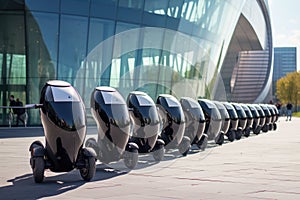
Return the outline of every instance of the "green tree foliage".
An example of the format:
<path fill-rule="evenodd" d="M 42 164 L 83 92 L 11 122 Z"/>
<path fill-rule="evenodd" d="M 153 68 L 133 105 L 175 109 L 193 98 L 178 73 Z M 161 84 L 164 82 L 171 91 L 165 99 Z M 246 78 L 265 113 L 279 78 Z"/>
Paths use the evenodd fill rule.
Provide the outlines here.
<path fill-rule="evenodd" d="M 291 102 L 292 104 L 297 106 L 298 104 L 298 99 L 300 99 L 300 72 L 291 72 L 293 73 L 289 73 L 284 77 L 283 77 L 277 81 L 276 86 L 276 94 L 278 99 L 284 104 Z"/>

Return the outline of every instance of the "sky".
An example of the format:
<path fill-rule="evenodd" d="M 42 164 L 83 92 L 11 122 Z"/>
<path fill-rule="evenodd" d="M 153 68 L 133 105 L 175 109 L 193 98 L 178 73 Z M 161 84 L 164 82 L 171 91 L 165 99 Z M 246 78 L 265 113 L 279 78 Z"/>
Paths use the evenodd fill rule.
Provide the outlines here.
<path fill-rule="evenodd" d="M 300 70 L 300 0 L 269 0 L 269 5 L 271 18 L 271 22 L 273 37 L 273 47 L 297 47 L 297 70 Z"/>

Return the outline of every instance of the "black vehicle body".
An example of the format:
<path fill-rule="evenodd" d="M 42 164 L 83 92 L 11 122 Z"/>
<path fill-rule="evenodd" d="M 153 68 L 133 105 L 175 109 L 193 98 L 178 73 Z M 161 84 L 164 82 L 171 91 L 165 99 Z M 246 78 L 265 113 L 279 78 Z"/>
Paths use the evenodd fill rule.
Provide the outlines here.
<path fill-rule="evenodd" d="M 251 111 L 247 105 L 246 104 L 242 104 L 242 103 L 240 104 L 242 108 L 246 114 L 247 118 L 246 128 L 244 129 L 243 134 L 245 137 L 249 137 L 251 130 L 252 130 L 254 118 Z"/>
<path fill-rule="evenodd" d="M 261 119 L 260 115 L 255 106 L 256 105 L 251 104 L 247 104 L 247 105 L 251 112 L 253 117 L 253 120 L 252 129 L 251 129 L 254 134 L 259 134 L 261 130 L 262 126 L 261 121 L 263 121 L 263 119 Z"/>
<path fill-rule="evenodd" d="M 277 129 L 277 125 L 276 123 L 278 119 L 278 115 L 279 113 L 275 105 L 267 104 L 266 105 L 268 108 L 270 112 L 272 117 L 271 116 L 271 121 L 269 126 L 269 130 L 275 130 Z"/>
<path fill-rule="evenodd" d="M 205 99 L 198 99 L 198 103 L 199 103 L 204 113 L 206 121 L 206 124 L 204 132 L 207 136 L 208 141 L 209 140 L 213 140 L 217 141 L 221 133 L 222 123 L 222 118 L 220 113 L 217 107 L 211 100 Z"/>
<path fill-rule="evenodd" d="M 102 162 L 107 164 L 111 162 L 118 161 L 123 158 L 125 165 L 130 169 L 134 168 L 137 163 L 138 159 L 138 145 L 132 142 L 129 142 L 131 125 L 130 117 L 129 113 L 128 108 L 124 99 L 119 92 L 115 89 L 111 87 L 101 86 L 94 89 L 91 95 L 90 102 L 92 115 L 97 124 L 98 134 L 97 141 L 93 138 L 89 138 L 86 142 L 86 147 L 91 147 L 95 150 L 97 154 L 97 158 Z"/>
<path fill-rule="evenodd" d="M 200 141 L 202 137 L 207 137 L 203 135 L 205 128 L 205 117 L 203 112 L 202 109 L 197 101 L 189 97 L 183 97 L 180 99 L 180 103 L 182 107 L 184 114 L 186 123 L 185 127 L 184 136 L 186 136 L 190 139 L 191 143 L 191 145 L 195 144 L 198 145 Z M 204 150 L 206 145 L 202 145 L 202 150 Z"/>
<path fill-rule="evenodd" d="M 275 118 L 274 122 L 277 122 L 279 118 L 280 113 L 279 112 L 278 108 L 274 105 L 270 105 L 273 109 L 275 112 Z"/>
<path fill-rule="evenodd" d="M 224 141 L 224 136 L 228 131 L 230 127 L 230 116 L 226 108 L 223 103 L 217 101 L 213 101 L 213 102 L 217 107 L 220 113 L 222 120 L 222 124 L 219 136 L 220 137 L 216 138 L 216 143 L 220 145 L 222 145 Z"/>
<path fill-rule="evenodd" d="M 153 151 L 153 155 L 155 160 L 159 161 L 163 159 L 164 155 L 164 141 L 158 138 L 160 131 L 161 125 L 157 108 L 153 100 L 146 93 L 138 91 L 133 91 L 128 95 L 127 99 L 127 103 L 132 123 L 132 135 L 130 141 L 136 143 L 139 147 L 139 153 L 148 153 Z"/>
<path fill-rule="evenodd" d="M 236 111 L 239 119 L 238 126 L 236 133 L 236 138 L 237 140 L 241 139 L 242 136 L 245 129 L 246 129 L 247 121 L 247 116 L 240 104 L 236 103 L 232 103 L 232 104 Z"/>
<path fill-rule="evenodd" d="M 259 114 L 260 118 L 260 132 L 264 127 L 265 131 L 267 126 L 268 127 L 267 123 L 266 125 L 267 118 L 265 113 L 259 104 L 254 104 L 255 107 Z M 261 132 L 256 133 L 258 134 Z"/>
<path fill-rule="evenodd" d="M 183 110 L 180 103 L 174 96 L 167 94 L 162 94 L 158 96 L 156 103 L 161 120 L 162 124 L 162 129 L 160 137 L 165 143 L 165 149 L 169 149 L 178 148 L 180 153 L 185 156 L 188 152 L 191 146 L 190 138 L 184 136 L 185 126 L 186 124 Z"/>
<path fill-rule="evenodd" d="M 45 148 L 40 141 L 33 142 L 30 147 L 31 157 L 30 162 L 33 172 L 35 182 L 42 182 L 44 178 L 44 170 L 49 169 L 54 172 L 67 172 L 76 168 L 80 169 L 80 172 L 83 179 L 89 181 L 95 175 L 95 170 L 96 154 L 91 148 L 83 148 L 83 143 L 86 136 L 86 118 L 85 107 L 80 96 L 74 87 L 72 87 L 68 82 L 54 80 L 46 83 L 41 92 L 40 103 L 37 107 L 40 107 L 40 115 L 45 135 Z"/>
<path fill-rule="evenodd" d="M 223 102 L 224 107 L 225 106 L 230 117 L 230 123 L 229 130 L 225 134 L 230 142 L 234 141 L 236 137 L 236 133 L 238 129 L 239 121 L 238 115 L 235 109 L 231 103 L 227 102 Z"/>
<path fill-rule="evenodd" d="M 272 116 L 270 111 L 267 105 L 265 104 L 259 104 L 259 105 L 263 111 L 265 115 L 265 119 L 266 118 L 264 126 L 262 127 L 262 131 L 264 132 L 268 132 L 270 130 L 270 126 L 272 126 L 271 124 Z"/>

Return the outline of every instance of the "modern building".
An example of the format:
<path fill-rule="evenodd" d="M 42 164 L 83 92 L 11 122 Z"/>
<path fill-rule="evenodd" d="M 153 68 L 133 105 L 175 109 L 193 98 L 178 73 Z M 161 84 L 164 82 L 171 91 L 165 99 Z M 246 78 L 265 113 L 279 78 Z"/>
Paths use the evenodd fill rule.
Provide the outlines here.
<path fill-rule="evenodd" d="M 155 100 L 158 95 L 162 93 L 171 94 L 178 98 L 185 96 L 196 98 L 201 97 L 212 99 L 245 102 L 261 102 L 269 98 L 272 79 L 272 36 L 268 5 L 267 0 L 108 0 L 0 0 L 0 72 L 1 76 L 0 91 L 0 105 L 8 105 L 8 95 L 13 94 L 25 103 L 38 103 L 41 88 L 47 80 L 56 79 L 68 81 L 77 88 L 84 101 L 89 115 L 90 94 L 95 87 L 101 85 L 111 86 L 119 90 L 125 99 L 130 91 L 137 90 L 145 91 Z M 40 123 L 38 110 L 29 110 L 29 125 L 36 125 Z M 0 109 L 0 125 L 7 125 L 7 117 L 8 109 Z"/>
<path fill-rule="evenodd" d="M 289 73 L 297 71 L 297 51 L 296 47 L 275 47 L 274 50 L 274 55 L 273 74 L 273 94 L 275 97 L 276 85 L 277 80 L 278 80 L 283 77 L 286 76 L 287 73 Z"/>

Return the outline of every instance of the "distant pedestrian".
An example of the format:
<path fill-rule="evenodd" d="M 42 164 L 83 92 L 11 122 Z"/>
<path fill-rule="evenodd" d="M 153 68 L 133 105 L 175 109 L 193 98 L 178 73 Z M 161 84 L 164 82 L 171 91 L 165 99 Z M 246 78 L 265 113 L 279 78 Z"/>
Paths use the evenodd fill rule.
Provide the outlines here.
<path fill-rule="evenodd" d="M 17 108 L 17 118 L 16 125 L 18 126 L 20 120 L 25 126 L 25 123 L 23 119 L 22 118 L 22 117 L 25 112 L 25 108 L 23 108 L 23 104 L 19 99 L 18 97 L 16 100 L 16 106 L 18 106 L 21 108 Z"/>
<path fill-rule="evenodd" d="M 289 121 L 291 121 L 292 115 L 292 110 L 293 106 L 289 101 L 286 106 L 287 111 L 286 112 L 287 117 L 286 120 L 287 122 L 289 118 Z"/>
<path fill-rule="evenodd" d="M 10 100 L 10 102 L 9 106 L 14 107 L 12 106 L 16 106 L 16 102 L 14 98 L 14 95 L 10 95 L 9 102 Z M 13 114 L 17 114 L 17 109 L 15 108 L 10 109 L 12 110 Z"/>
<path fill-rule="evenodd" d="M 280 102 L 277 102 L 276 105 L 276 107 L 278 111 L 280 116 L 281 116 L 281 110 L 282 106 Z"/>

